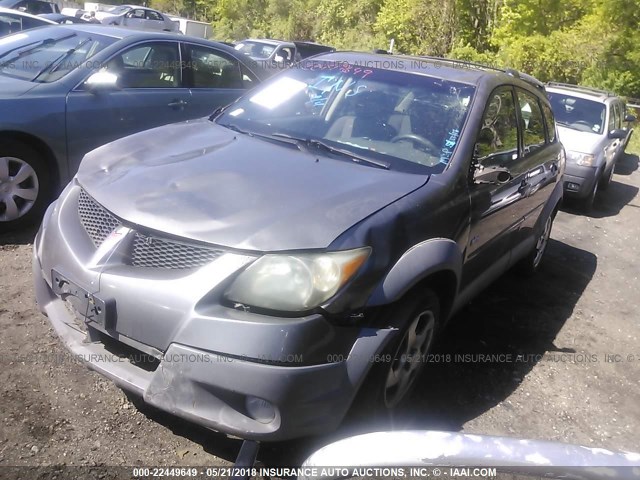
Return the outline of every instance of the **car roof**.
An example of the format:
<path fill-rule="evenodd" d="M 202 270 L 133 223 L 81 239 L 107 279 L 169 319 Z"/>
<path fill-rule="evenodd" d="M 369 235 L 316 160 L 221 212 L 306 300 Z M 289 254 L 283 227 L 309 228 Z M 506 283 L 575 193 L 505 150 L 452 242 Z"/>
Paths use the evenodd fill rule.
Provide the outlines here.
<path fill-rule="evenodd" d="M 43 22 L 44 23 L 49 23 L 53 24 L 57 23 L 45 18 L 34 15 L 18 10 L 7 8 L 0 6 L 0 13 L 9 13 L 17 15 L 28 18 L 39 20 Z"/>
<path fill-rule="evenodd" d="M 250 39 L 246 39 L 239 42 L 237 43 L 250 42 L 259 42 L 272 45 L 291 44 L 293 44 L 293 42 L 284 41 L 282 40 L 268 39 L 264 39 L 248 38 Z"/>
<path fill-rule="evenodd" d="M 303 61 L 325 60 L 327 61 L 344 62 L 384 69 L 432 76 L 470 84 L 477 84 L 483 81 L 498 84 L 502 83 L 525 84 L 538 90 L 544 92 L 544 84 L 531 75 L 525 74 L 512 69 L 501 69 L 459 60 L 435 57 L 385 54 L 337 51 L 317 55 Z"/>
<path fill-rule="evenodd" d="M 615 99 L 620 99 L 615 93 L 608 91 L 590 87 L 556 82 L 548 82 L 546 87 L 547 91 L 551 92 L 567 94 L 579 98 L 606 103 Z"/>

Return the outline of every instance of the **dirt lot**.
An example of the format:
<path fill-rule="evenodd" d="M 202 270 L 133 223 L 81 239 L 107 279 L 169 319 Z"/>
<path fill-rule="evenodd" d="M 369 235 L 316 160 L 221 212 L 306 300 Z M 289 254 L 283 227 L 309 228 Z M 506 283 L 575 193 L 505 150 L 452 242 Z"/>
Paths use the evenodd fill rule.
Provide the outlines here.
<path fill-rule="evenodd" d="M 640 452 L 640 323 L 638 290 L 640 221 L 638 156 L 628 154 L 618 167 L 610 190 L 602 193 L 593 215 L 585 216 L 568 208 L 558 215 L 543 270 L 531 281 L 507 274 L 453 320 L 437 350 L 442 361 L 433 363 L 407 414 L 411 428 L 430 428 L 571 442 Z M 44 317 L 37 311 L 31 289 L 30 251 L 33 231 L 0 238 L 0 465 L 221 465 L 233 460 L 240 442 L 207 431 L 155 411 L 134 406 L 121 391 L 100 376 L 71 361 Z M 268 464 L 294 464 L 316 445 L 329 441 L 328 437 L 262 448 L 261 460 Z M 503 354 L 503 361 L 485 361 L 488 354 Z"/>

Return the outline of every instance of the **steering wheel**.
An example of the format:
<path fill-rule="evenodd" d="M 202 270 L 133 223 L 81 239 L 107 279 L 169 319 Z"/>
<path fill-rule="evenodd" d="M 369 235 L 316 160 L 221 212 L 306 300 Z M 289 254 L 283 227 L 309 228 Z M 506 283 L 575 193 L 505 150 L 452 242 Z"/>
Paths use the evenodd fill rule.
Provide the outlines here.
<path fill-rule="evenodd" d="M 418 143 L 424 146 L 430 151 L 437 154 L 439 151 L 435 145 L 429 140 L 421 136 L 416 134 L 411 133 L 409 134 L 404 134 L 396 136 L 390 140 L 393 144 L 402 141 L 407 140 Z"/>

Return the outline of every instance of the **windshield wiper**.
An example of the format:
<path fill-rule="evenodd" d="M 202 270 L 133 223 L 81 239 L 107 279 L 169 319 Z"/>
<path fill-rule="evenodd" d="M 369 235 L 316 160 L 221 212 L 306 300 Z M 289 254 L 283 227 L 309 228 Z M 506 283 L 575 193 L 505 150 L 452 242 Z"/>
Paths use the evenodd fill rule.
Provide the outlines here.
<path fill-rule="evenodd" d="M 43 46 L 48 45 L 52 45 L 58 42 L 72 37 L 76 35 L 75 33 L 58 39 L 49 38 L 39 41 L 30 43 L 26 45 L 22 45 L 11 49 L 6 51 L 0 55 L 0 59 L 16 51 L 25 48 L 25 50 L 21 51 L 16 56 L 4 61 L 5 62 L 0 63 L 0 68 L 1 68 L 11 63 L 25 55 L 34 51 Z"/>
<path fill-rule="evenodd" d="M 303 145 L 308 149 L 312 147 L 318 148 L 330 153 L 348 157 L 355 163 L 365 164 L 384 169 L 389 170 L 392 164 L 380 160 L 376 160 L 368 157 L 362 156 L 349 150 L 335 147 L 319 139 L 301 138 L 282 133 L 275 133 L 270 136 L 275 137 L 283 138 L 295 141 L 299 145 Z"/>
<path fill-rule="evenodd" d="M 70 49 L 37 73 L 35 77 L 30 81 L 35 82 L 46 72 L 55 72 L 58 66 L 62 64 L 65 60 L 75 53 L 81 48 L 88 43 L 92 41 L 91 36 L 79 43 L 74 47 Z"/>

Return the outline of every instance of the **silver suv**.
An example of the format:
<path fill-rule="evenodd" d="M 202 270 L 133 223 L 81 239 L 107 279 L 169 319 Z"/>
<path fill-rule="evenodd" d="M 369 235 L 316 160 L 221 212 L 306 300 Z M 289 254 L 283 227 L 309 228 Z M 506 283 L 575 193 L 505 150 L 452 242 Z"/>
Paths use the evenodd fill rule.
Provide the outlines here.
<path fill-rule="evenodd" d="M 622 155 L 633 130 L 628 127 L 628 123 L 635 121 L 635 117 L 627 113 L 625 102 L 614 94 L 606 91 L 575 85 L 551 82 L 547 86 L 547 92 L 556 120 L 559 137 L 566 150 L 566 170 L 564 178 L 564 187 L 566 198 L 578 198 L 585 210 L 590 211 L 599 188 L 604 190 L 609 186 L 617 160 Z"/>

